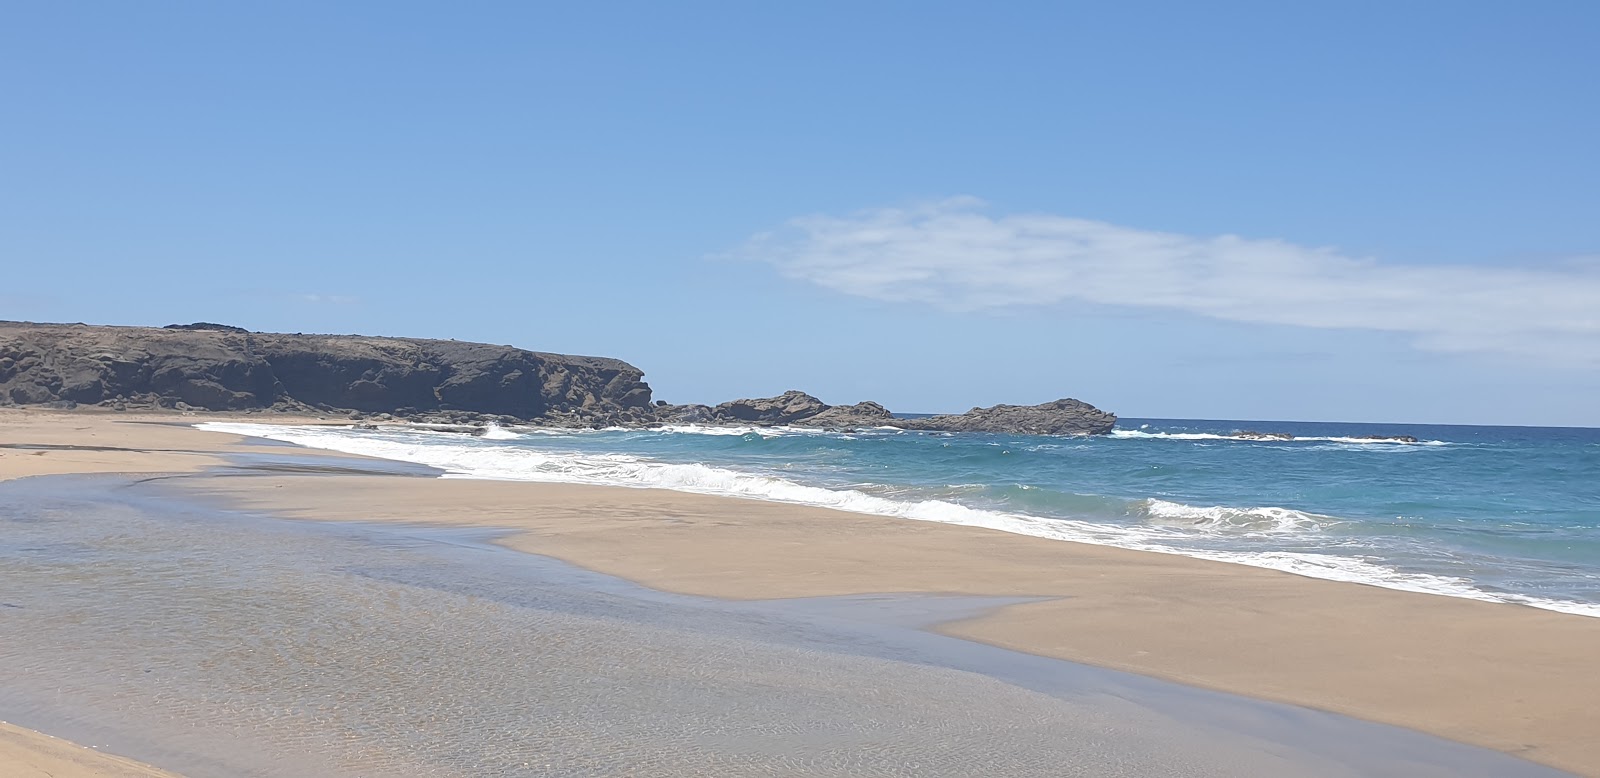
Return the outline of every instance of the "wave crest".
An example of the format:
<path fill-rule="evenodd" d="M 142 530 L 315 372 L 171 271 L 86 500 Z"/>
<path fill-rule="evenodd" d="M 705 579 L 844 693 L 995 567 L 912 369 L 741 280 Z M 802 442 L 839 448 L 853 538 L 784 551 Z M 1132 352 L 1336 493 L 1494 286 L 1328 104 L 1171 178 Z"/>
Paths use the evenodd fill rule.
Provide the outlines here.
<path fill-rule="evenodd" d="M 484 439 L 493 440 L 511 440 L 520 439 L 522 435 L 514 431 L 502 427 L 496 424 L 490 423 L 483 428 L 484 430 L 480 437 Z"/>
<path fill-rule="evenodd" d="M 667 463 L 624 454 L 588 454 L 546 451 L 452 436 L 429 439 L 412 432 L 356 432 L 347 428 L 241 423 L 207 422 L 194 425 L 199 429 L 282 441 L 310 447 L 423 464 L 444 469 L 448 477 L 656 488 L 815 506 L 859 513 L 979 527 L 1029 536 L 1185 556 L 1277 570 L 1308 577 L 1365 584 L 1393 589 L 1501 603 L 1512 603 L 1600 618 L 1600 604 L 1479 590 L 1469 579 L 1397 570 L 1357 557 L 1289 551 L 1232 551 L 1186 548 L 1174 544 L 1199 532 L 1248 521 L 1278 526 L 1297 525 L 1305 516 L 1315 523 L 1328 518 L 1281 508 L 1205 508 L 1158 500 L 1146 501 L 1145 512 L 1156 519 L 1190 522 L 1182 528 L 1153 521 L 1132 526 L 978 509 L 938 499 L 897 499 L 873 495 L 854 489 L 832 489 L 707 465 Z"/>
<path fill-rule="evenodd" d="M 1369 438 L 1338 436 L 1295 436 L 1283 439 L 1268 437 L 1237 434 L 1154 432 L 1134 430 L 1113 429 L 1107 436 L 1113 439 L 1148 439 L 1198 441 L 1223 441 L 1274 444 L 1309 442 L 1319 442 L 1366 446 L 1449 446 L 1450 442 L 1438 440 L 1420 440 L 1415 442 L 1382 438 Z"/>
<path fill-rule="evenodd" d="M 1318 531 L 1341 522 L 1332 517 L 1274 506 L 1241 508 L 1222 506 L 1200 507 L 1151 498 L 1143 501 L 1135 510 L 1146 524 L 1211 532 L 1276 533 L 1289 533 Z"/>

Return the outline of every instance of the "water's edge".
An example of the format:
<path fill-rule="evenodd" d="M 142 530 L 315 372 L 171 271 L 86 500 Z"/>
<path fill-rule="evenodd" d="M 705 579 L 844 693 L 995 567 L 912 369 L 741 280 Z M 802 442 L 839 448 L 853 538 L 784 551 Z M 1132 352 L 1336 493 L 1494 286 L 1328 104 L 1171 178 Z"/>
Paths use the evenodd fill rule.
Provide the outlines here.
<path fill-rule="evenodd" d="M 524 600 L 530 590 L 544 591 L 546 597 L 582 596 L 584 612 L 646 625 L 666 618 L 677 628 L 687 624 L 721 635 L 832 655 L 853 656 L 979 675 L 1170 732 L 1189 748 L 1202 749 L 1206 743 L 1293 755 L 1298 762 L 1373 775 L 1557 775 L 1562 773 L 1514 757 L 1416 732 L 1319 711 L 1181 685 L 1144 676 L 1021 653 L 935 633 L 932 628 L 1015 603 L 1005 598 L 873 595 L 759 602 L 735 602 L 665 593 L 539 555 L 506 549 L 493 542 L 502 532 L 354 522 L 305 522 L 217 509 L 165 485 L 161 480 L 92 476 L 48 476 L 0 485 L 20 510 L 43 504 L 45 516 L 73 506 L 102 505 L 135 513 L 147 526 L 160 527 L 162 521 L 202 522 L 216 527 L 223 544 L 230 533 L 263 533 L 313 543 L 377 549 L 399 548 L 430 565 L 393 568 L 355 559 L 367 580 L 444 593 L 459 591 L 509 607 L 572 608 L 561 601 Z M 8 645 L 5 666 L 25 673 L 6 686 L 39 687 L 33 694 L 12 695 L 0 715 L 22 725 L 108 746 L 116 752 L 167 768 L 209 773 L 236 763 L 223 751 L 206 752 L 201 738 L 163 744 L 158 730 L 130 731 L 134 724 L 51 706 L 49 665 L 57 660 L 46 641 L 37 641 L 38 655 Z M 223 477 L 241 470 L 314 472 L 318 466 L 275 453 L 239 458 L 238 464 L 183 478 Z M 416 474 L 353 459 L 331 472 L 358 470 L 399 476 Z M 269 757 L 268 743 L 254 743 L 239 753 Z M 65 549 L 77 555 L 82 545 L 72 540 Z"/>
<path fill-rule="evenodd" d="M 1490 589 L 1460 577 L 1397 568 L 1360 553 L 1335 554 L 1288 550 L 1242 550 L 1186 546 L 1171 542 L 1171 533 L 1160 527 L 1145 529 L 1114 526 L 1100 522 L 971 507 L 945 500 L 896 499 L 849 488 L 823 487 L 711 465 L 662 462 L 626 455 L 565 456 L 556 453 L 493 447 L 496 441 L 512 443 L 518 434 L 493 428 L 485 441 L 449 433 L 405 433 L 428 441 L 424 444 L 397 442 L 382 435 L 332 427 L 303 428 L 283 425 L 207 422 L 195 426 L 200 429 L 274 440 L 315 448 L 437 467 L 447 477 L 657 488 L 700 494 L 813 506 L 866 514 L 985 528 L 1029 536 L 1160 553 L 1275 570 L 1299 576 L 1501 604 L 1522 605 L 1574 615 L 1600 618 L 1600 604 Z M 1291 523 L 1307 519 L 1307 514 L 1281 509 L 1259 509 L 1268 520 Z M 1198 510 L 1153 500 L 1155 509 L 1181 516 Z"/>

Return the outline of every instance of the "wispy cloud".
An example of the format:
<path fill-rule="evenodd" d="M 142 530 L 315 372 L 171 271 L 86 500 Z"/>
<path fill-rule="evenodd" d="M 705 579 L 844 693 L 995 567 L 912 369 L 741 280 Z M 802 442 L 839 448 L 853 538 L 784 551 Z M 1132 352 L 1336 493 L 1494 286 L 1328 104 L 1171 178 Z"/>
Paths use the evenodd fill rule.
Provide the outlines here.
<path fill-rule="evenodd" d="M 816 215 L 795 219 L 779 231 L 755 236 L 736 254 L 771 264 L 786 276 L 848 294 L 889 301 L 927 304 L 957 311 L 987 311 L 1011 307 L 1087 303 L 1180 311 L 1229 321 L 1320 328 L 1366 329 L 1410 334 L 1418 347 L 1436 351 L 1509 353 L 1557 361 L 1600 364 L 1600 264 L 1588 258 L 1549 268 L 1390 264 L 1278 240 L 1163 233 L 1050 214 L 989 215 L 977 198 L 957 198 L 905 208 L 885 208 L 841 216 Z"/>
<path fill-rule="evenodd" d="M 338 305 L 351 304 L 359 302 L 359 298 L 352 296 L 312 293 L 296 294 L 296 299 L 302 302 L 317 304 L 333 304 Z"/>

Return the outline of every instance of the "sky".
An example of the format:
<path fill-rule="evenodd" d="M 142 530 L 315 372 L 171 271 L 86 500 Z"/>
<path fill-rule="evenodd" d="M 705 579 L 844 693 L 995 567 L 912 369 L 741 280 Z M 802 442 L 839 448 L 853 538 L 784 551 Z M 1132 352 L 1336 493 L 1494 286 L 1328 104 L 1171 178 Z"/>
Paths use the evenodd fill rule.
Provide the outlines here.
<path fill-rule="evenodd" d="M 1155 2 L 469 3 L 0 3 L 0 319 L 150 325 L 210 320 L 260 330 L 455 338 L 628 359 L 669 402 L 711 402 L 801 388 L 837 405 L 871 399 L 903 412 L 939 412 L 1073 396 L 1128 417 L 1315 420 L 1600 426 L 1600 46 L 1600 3 L 1417 2 Z"/>

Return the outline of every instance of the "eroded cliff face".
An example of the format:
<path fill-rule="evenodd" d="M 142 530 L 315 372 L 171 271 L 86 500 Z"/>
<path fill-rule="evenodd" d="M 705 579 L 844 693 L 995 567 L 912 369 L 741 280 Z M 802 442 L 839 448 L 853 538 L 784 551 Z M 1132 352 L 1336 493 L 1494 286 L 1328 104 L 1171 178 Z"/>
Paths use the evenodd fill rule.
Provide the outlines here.
<path fill-rule="evenodd" d="M 265 410 L 405 417 L 435 423 L 527 422 L 564 427 L 644 426 L 667 423 L 794 425 L 831 429 L 898 427 L 909 430 L 1055 435 L 1104 434 L 1112 429 L 1117 417 L 1072 398 L 1034 406 L 1000 405 L 959 414 L 913 419 L 898 418 L 876 402 L 833 407 L 804 392 L 790 391 L 776 397 L 734 400 L 716 406 L 654 404 L 641 370 L 621 360 L 534 352 L 508 346 L 440 340 L 358 336 L 254 333 L 235 327 L 201 324 L 154 328 L 0 322 L 0 405 L 95 405 L 116 409 L 156 407 L 221 411 Z"/>
<path fill-rule="evenodd" d="M 397 412 L 464 411 L 529 419 L 624 421 L 647 416 L 652 394 L 640 370 L 620 360 L 533 352 L 508 346 L 423 339 L 259 333 L 212 325 L 188 325 L 182 328 L 117 327 L 0 322 L 0 403 L 183 407 L 231 411 L 272 408 L 330 411 Z"/>

